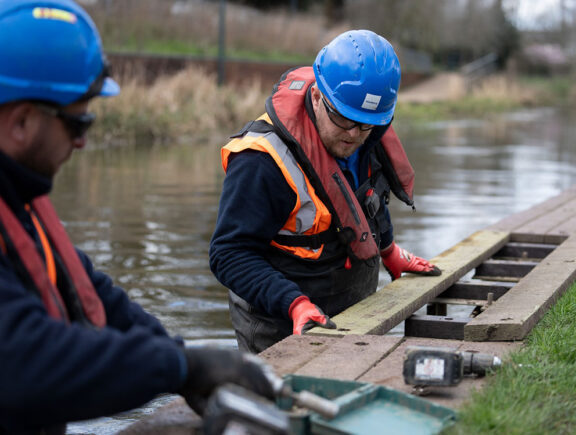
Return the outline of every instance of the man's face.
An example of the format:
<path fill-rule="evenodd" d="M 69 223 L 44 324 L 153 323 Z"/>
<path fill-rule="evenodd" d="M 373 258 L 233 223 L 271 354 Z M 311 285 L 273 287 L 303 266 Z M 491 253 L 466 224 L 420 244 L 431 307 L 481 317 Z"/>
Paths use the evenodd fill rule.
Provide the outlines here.
<path fill-rule="evenodd" d="M 48 178 L 53 178 L 63 163 L 67 161 L 74 149 L 84 147 L 86 143 L 85 135 L 76 138 L 67 127 L 64 120 L 50 112 L 46 112 L 41 106 L 34 106 L 31 115 L 35 128 L 21 153 L 15 159 L 24 166 Z M 65 114 L 76 115 L 86 114 L 88 105 L 87 101 L 66 106 L 61 109 Z"/>
<path fill-rule="evenodd" d="M 321 139 L 328 152 L 333 156 L 337 158 L 345 158 L 351 156 L 364 142 L 370 134 L 370 130 L 363 131 L 357 126 L 347 131 L 333 123 L 329 116 L 327 109 L 322 101 L 322 94 L 315 85 L 311 90 L 313 108 L 316 118 L 317 128 Z"/>

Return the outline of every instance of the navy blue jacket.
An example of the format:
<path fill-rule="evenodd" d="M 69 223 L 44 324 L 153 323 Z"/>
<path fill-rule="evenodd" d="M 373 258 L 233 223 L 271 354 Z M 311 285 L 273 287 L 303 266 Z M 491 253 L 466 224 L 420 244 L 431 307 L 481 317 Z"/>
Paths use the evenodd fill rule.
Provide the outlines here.
<path fill-rule="evenodd" d="M 95 270 L 87 256 L 78 250 L 80 258 L 105 308 L 108 325 L 100 330 L 87 329 L 74 322 L 69 325 L 49 317 L 40 298 L 25 288 L 10 259 L 0 251 L 0 433 L 48 426 L 65 422 L 108 415 L 140 406 L 161 393 L 176 391 L 182 385 L 186 371 L 186 363 L 180 345 L 168 335 L 158 320 L 130 301 L 126 294 L 121 288 L 114 286 L 109 276 Z M 0 152 L 0 194 L 33 237 L 37 239 L 35 231 L 22 204 L 51 190 L 51 182 L 24 168 Z"/>
<path fill-rule="evenodd" d="M 265 257 L 271 241 L 284 225 L 295 205 L 296 197 L 274 160 L 266 153 L 249 150 L 231 155 L 223 185 L 216 227 L 212 237 L 210 248 L 210 268 L 220 282 L 228 288 L 233 288 L 235 293 L 258 310 L 274 317 L 289 319 L 288 313 L 290 305 L 294 299 L 302 295 L 298 285 L 287 279 L 267 262 Z M 368 157 L 367 150 L 361 150 L 358 178 L 358 183 L 362 184 L 368 177 Z M 387 207 L 386 214 L 390 226 L 381 236 L 380 248 L 388 246 L 393 241 L 393 231 Z M 344 170 L 347 179 L 352 183 L 351 174 Z"/>

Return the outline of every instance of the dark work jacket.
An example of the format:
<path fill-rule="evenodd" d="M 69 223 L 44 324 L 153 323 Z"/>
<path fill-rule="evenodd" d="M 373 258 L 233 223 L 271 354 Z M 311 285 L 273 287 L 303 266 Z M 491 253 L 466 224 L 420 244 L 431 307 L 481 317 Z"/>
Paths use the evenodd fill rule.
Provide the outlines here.
<path fill-rule="evenodd" d="M 69 324 L 50 317 L 38 295 L 31 291 L 26 278 L 14 258 L 0 251 L 0 433 L 38 433 L 40 429 L 54 427 L 71 421 L 104 416 L 141 406 L 158 394 L 177 390 L 182 383 L 186 368 L 180 345 L 168 335 L 157 319 L 142 310 L 140 306 L 131 302 L 123 290 L 113 285 L 111 278 L 97 271 L 84 253 L 77 251 L 82 264 L 104 306 L 108 325 L 101 329 L 86 327 L 73 319 Z M 24 204 L 51 191 L 51 182 L 19 165 L 0 152 L 0 194 L 33 239 L 38 241 L 38 237 Z"/>

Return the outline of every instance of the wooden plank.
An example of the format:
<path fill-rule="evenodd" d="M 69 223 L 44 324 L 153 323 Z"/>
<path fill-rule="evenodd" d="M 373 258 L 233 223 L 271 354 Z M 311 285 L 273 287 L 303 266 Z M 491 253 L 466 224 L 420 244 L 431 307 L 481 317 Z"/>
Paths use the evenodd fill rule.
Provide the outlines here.
<path fill-rule="evenodd" d="M 512 257 L 522 259 L 540 259 L 544 258 L 552 252 L 558 245 L 546 244 L 526 243 L 510 242 L 505 245 L 500 251 L 495 254 L 494 258 L 505 257 Z"/>
<path fill-rule="evenodd" d="M 544 202 L 536 205 L 526 210 L 509 216 L 488 227 L 487 230 L 497 231 L 518 232 L 518 228 L 521 226 L 526 225 L 542 216 L 544 216 L 554 212 L 557 208 L 562 206 L 565 203 L 573 199 L 576 192 L 576 184 L 568 189 Z M 533 232 L 537 234 L 542 234 L 544 231 L 537 230 L 528 232 L 528 233 Z"/>
<path fill-rule="evenodd" d="M 412 315 L 405 320 L 405 336 L 447 339 L 462 340 L 464 336 L 464 327 L 471 318 L 463 318 L 447 317 L 424 315 Z"/>
<path fill-rule="evenodd" d="M 488 259 L 476 268 L 476 276 L 481 276 L 485 278 L 502 277 L 523 277 L 529 273 L 538 263 L 533 261 L 502 260 L 501 260 Z"/>
<path fill-rule="evenodd" d="M 311 376 L 325 378 L 335 378 L 343 380 L 354 380 L 361 376 L 365 373 L 396 348 L 403 341 L 403 336 L 348 335 L 332 343 L 327 350 L 313 359 L 296 371 L 296 375 Z"/>
<path fill-rule="evenodd" d="M 441 276 L 433 277 L 426 277 L 408 274 L 399 279 L 394 281 L 367 298 L 332 318 L 338 327 L 335 331 L 316 327 L 307 334 L 312 335 L 358 335 L 371 334 L 382 335 L 407 318 L 415 311 L 429 302 L 457 281 L 470 270 L 489 258 L 508 242 L 509 234 L 504 232 L 484 231 L 479 231 L 470 236 L 432 260 L 443 271 Z"/>
<path fill-rule="evenodd" d="M 568 236 L 576 234 L 576 216 L 572 216 L 574 217 L 568 219 L 561 223 L 556 227 L 550 230 L 547 234 L 552 234 L 560 236 Z"/>
<path fill-rule="evenodd" d="M 520 340 L 524 338 L 552 305 L 576 279 L 576 235 L 569 238 L 539 264 L 514 287 L 464 327 L 464 336 L 466 340 L 475 341 L 493 341 Z"/>
<path fill-rule="evenodd" d="M 549 244 L 553 244 L 558 245 L 564 242 L 568 237 L 567 235 L 553 234 L 543 234 L 525 233 L 515 232 L 511 234 L 510 239 L 512 241 L 523 243 L 532 243 Z"/>
<path fill-rule="evenodd" d="M 444 292 L 438 297 L 447 298 L 482 299 L 483 300 L 488 300 L 488 293 L 493 293 L 493 300 L 497 300 L 499 298 L 515 285 L 516 283 L 496 281 L 491 281 L 471 280 L 469 281 L 458 281 Z"/>
<path fill-rule="evenodd" d="M 484 306 L 487 302 L 486 300 L 476 299 L 451 298 L 450 298 L 436 297 L 431 303 L 438 304 L 461 305 L 480 306 Z"/>
<path fill-rule="evenodd" d="M 527 222 L 522 225 L 519 225 L 513 230 L 522 233 L 533 233 L 542 234 L 555 233 L 555 231 L 559 225 L 572 218 L 576 215 L 576 198 L 573 197 L 557 206 L 554 210 L 550 210 L 549 212 Z"/>
<path fill-rule="evenodd" d="M 301 367 L 307 364 L 308 362 L 324 352 L 339 338 L 335 337 L 314 337 L 306 335 L 291 335 L 260 353 L 259 356 L 267 361 L 271 366 L 275 372 L 281 375 L 294 373 Z"/>

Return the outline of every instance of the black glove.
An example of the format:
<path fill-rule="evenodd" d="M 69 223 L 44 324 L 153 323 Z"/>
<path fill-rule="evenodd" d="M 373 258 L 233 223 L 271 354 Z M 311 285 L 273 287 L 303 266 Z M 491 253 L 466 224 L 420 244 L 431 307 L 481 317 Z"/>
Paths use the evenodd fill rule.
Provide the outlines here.
<path fill-rule="evenodd" d="M 238 351 L 210 348 L 185 348 L 184 352 L 188 363 L 188 374 L 185 383 L 177 393 L 184 397 L 189 406 L 199 415 L 203 414 L 208 399 L 214 390 L 221 385 L 228 383 L 236 384 L 246 388 L 268 399 L 274 399 L 273 387 L 270 380 L 265 373 L 268 368 L 258 357 L 250 354 L 245 354 Z"/>

